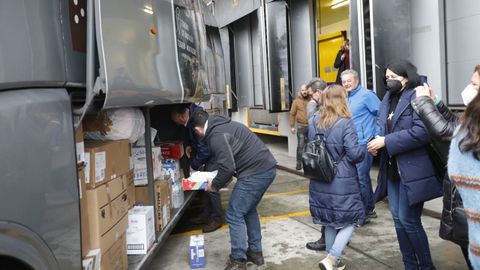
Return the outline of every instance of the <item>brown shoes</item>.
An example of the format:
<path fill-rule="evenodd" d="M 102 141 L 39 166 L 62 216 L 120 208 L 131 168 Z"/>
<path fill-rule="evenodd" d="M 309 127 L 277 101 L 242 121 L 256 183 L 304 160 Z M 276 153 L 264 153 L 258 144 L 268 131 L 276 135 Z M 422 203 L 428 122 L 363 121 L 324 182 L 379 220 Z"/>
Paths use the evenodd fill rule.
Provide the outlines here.
<path fill-rule="evenodd" d="M 223 222 L 216 220 L 212 220 L 206 224 L 202 229 L 203 234 L 204 233 L 208 233 L 213 232 L 217 230 L 222 227 L 223 223 Z"/>

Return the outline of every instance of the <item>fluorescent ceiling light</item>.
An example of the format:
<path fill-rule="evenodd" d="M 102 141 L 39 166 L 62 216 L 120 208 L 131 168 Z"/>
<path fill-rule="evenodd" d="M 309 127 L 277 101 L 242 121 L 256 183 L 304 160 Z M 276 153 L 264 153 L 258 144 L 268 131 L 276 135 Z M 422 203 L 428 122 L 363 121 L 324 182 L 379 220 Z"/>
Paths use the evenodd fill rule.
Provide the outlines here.
<path fill-rule="evenodd" d="M 349 0 L 346 0 L 342 1 L 335 1 L 336 3 L 333 2 L 331 6 L 331 9 L 335 9 L 339 8 L 343 6 L 345 6 L 349 4 Z"/>
<path fill-rule="evenodd" d="M 153 14 L 153 11 L 152 6 L 148 5 L 145 5 L 143 10 L 144 12 L 149 14 Z"/>

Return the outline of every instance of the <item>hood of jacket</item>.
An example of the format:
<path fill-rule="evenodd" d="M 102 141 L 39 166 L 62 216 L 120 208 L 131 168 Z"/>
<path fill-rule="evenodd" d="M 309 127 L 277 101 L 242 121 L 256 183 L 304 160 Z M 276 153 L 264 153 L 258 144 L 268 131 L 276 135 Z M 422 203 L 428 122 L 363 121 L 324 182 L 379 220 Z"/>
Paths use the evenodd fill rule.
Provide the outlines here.
<path fill-rule="evenodd" d="M 213 115 L 208 118 L 208 124 L 207 129 L 205 132 L 205 138 L 209 136 L 214 128 L 220 125 L 226 124 L 232 121 L 231 120 L 231 119 L 227 117 L 219 115 Z"/>

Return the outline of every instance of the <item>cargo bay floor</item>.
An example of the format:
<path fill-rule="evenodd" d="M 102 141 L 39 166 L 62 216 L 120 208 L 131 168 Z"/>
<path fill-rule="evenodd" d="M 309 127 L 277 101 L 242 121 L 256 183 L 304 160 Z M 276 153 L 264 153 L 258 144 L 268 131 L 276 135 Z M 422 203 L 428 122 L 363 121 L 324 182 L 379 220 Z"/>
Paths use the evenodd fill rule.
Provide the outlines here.
<path fill-rule="evenodd" d="M 259 267 L 250 264 L 248 270 L 259 269 L 280 270 L 303 269 L 318 269 L 318 263 L 327 253 L 311 251 L 305 248 L 305 243 L 317 239 L 320 235 L 320 226 L 313 224 L 308 208 L 308 188 L 309 180 L 302 176 L 278 169 L 276 179 L 267 191 L 258 208 L 261 221 L 263 250 L 266 262 L 265 266 Z M 378 217 L 368 224 L 356 229 L 349 245 L 344 252 L 343 259 L 348 269 L 368 270 L 385 269 L 404 269 L 396 237 L 392 219 L 386 203 L 381 202 L 376 205 Z M 201 234 L 201 230 L 189 228 L 185 223 L 187 215 L 177 226 L 178 232 L 172 234 L 147 269 L 158 269 L 177 270 L 190 269 L 189 262 L 189 241 L 190 235 Z M 457 245 L 443 240 L 438 237 L 439 220 L 431 215 L 423 215 L 422 220 L 428 236 L 432 255 L 434 263 L 438 269 L 466 269 L 462 254 Z M 205 234 L 206 269 L 213 270 L 223 270 L 230 251 L 230 243 L 228 226 L 224 225 L 221 229 L 211 233 Z M 221 192 L 224 209 L 228 203 L 229 195 L 234 183 L 231 183 L 227 190 Z M 287 160 L 281 161 L 277 148 L 272 143 L 268 145 L 279 161 L 279 165 Z M 199 210 L 194 205 L 187 211 L 191 213 Z M 376 170 L 372 170 L 371 177 L 376 180 Z"/>

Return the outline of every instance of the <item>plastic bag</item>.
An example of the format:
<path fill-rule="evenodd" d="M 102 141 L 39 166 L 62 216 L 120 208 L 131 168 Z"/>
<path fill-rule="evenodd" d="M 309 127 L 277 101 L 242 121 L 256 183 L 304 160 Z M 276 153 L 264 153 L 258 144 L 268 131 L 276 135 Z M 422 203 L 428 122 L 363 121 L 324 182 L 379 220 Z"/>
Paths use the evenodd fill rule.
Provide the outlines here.
<path fill-rule="evenodd" d="M 94 120 L 100 123 L 91 124 L 88 126 L 93 126 L 100 127 L 93 130 L 89 130 L 85 133 L 86 139 L 97 140 L 115 140 L 128 139 L 132 144 L 144 135 L 145 131 L 145 120 L 142 111 L 137 108 L 122 108 L 120 109 L 113 109 L 105 110 L 100 120 Z"/>

